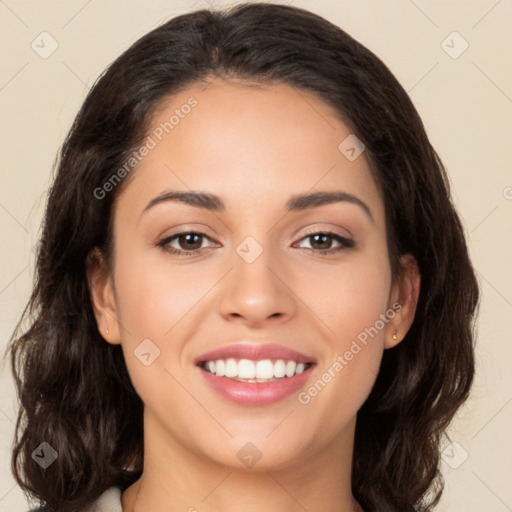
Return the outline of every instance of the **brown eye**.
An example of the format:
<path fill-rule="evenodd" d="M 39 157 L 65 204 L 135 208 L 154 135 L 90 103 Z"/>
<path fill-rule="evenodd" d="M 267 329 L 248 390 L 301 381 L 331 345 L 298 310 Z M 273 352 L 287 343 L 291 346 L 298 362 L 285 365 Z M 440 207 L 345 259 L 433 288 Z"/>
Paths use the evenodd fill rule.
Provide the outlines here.
<path fill-rule="evenodd" d="M 202 235 L 195 233 L 188 233 L 186 234 L 180 234 L 177 238 L 178 244 L 182 249 L 186 250 L 190 250 L 199 249 L 202 244 Z"/>
<path fill-rule="evenodd" d="M 325 234 L 315 234 L 317 235 L 312 235 L 308 238 L 315 241 L 310 244 L 315 248 L 324 250 L 329 249 L 332 243 L 333 239 L 334 238 L 330 236 Z"/>
<path fill-rule="evenodd" d="M 213 242 L 207 246 L 203 247 L 203 243 L 205 239 L 210 240 L 204 233 L 196 232 L 181 232 L 165 238 L 158 242 L 157 246 L 170 253 L 180 255 L 189 255 L 201 253 L 204 248 L 214 246 Z"/>
<path fill-rule="evenodd" d="M 339 252 L 351 248 L 355 245 L 353 241 L 345 238 L 333 232 L 318 232 L 309 234 L 301 240 L 309 240 L 310 247 L 303 247 L 323 254 Z M 339 245 L 336 247 L 331 247 L 335 241 Z"/>

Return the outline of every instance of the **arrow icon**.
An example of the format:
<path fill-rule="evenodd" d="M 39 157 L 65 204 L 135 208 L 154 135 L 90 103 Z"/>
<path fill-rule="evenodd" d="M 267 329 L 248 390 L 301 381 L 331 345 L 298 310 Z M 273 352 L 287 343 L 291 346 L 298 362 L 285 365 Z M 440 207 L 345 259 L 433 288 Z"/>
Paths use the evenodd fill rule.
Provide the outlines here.
<path fill-rule="evenodd" d="M 41 468 L 45 469 L 51 465 L 58 457 L 58 453 L 51 445 L 46 442 L 43 442 L 32 452 L 31 457 Z"/>
<path fill-rule="evenodd" d="M 252 443 L 248 442 L 238 451 L 237 456 L 242 463 L 247 467 L 251 467 L 255 465 L 262 457 L 262 452 Z"/>
<path fill-rule="evenodd" d="M 468 452 L 458 443 L 454 441 L 444 448 L 441 455 L 443 459 L 452 469 L 456 469 L 464 463 L 469 456 Z"/>
<path fill-rule="evenodd" d="M 146 366 L 150 365 L 159 357 L 161 352 L 157 345 L 150 340 L 151 339 L 146 338 L 136 347 L 133 353 L 138 358 L 140 362 Z"/>
<path fill-rule="evenodd" d="M 30 44 L 31 48 L 43 59 L 47 59 L 57 50 L 59 46 L 58 42 L 51 34 L 46 31 L 43 31 L 34 38 Z"/>
<path fill-rule="evenodd" d="M 354 161 L 364 152 L 365 148 L 364 143 L 354 134 L 350 134 L 339 144 L 338 149 L 349 161 Z"/>
<path fill-rule="evenodd" d="M 259 243 L 252 236 L 248 236 L 239 243 L 236 249 L 237 254 L 247 263 L 251 263 L 255 261 L 259 257 L 263 251 L 263 249 Z M 249 242 L 252 244 L 249 246 Z"/>
<path fill-rule="evenodd" d="M 457 31 L 454 31 L 449 34 L 446 37 L 440 44 L 441 48 L 453 59 L 457 59 L 469 48 L 469 44 L 465 38 Z"/>

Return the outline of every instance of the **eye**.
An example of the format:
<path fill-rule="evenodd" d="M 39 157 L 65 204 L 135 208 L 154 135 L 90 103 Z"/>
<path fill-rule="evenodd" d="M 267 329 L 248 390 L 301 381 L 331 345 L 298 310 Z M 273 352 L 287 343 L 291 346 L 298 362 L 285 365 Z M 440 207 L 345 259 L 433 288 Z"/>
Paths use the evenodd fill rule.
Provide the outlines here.
<path fill-rule="evenodd" d="M 321 254 L 336 253 L 354 247 L 354 242 L 333 232 L 315 232 L 307 234 L 302 240 L 310 240 L 310 247 L 305 247 Z M 340 246 L 332 248 L 331 246 L 334 240 Z"/>
<path fill-rule="evenodd" d="M 203 233 L 199 232 L 180 232 L 163 239 L 156 244 L 165 251 L 173 254 L 182 255 L 188 255 L 201 253 L 204 248 L 201 243 L 206 239 L 212 240 Z M 177 243 L 178 247 L 175 247 L 170 244 Z M 212 244 L 205 246 L 210 248 L 214 245 Z"/>

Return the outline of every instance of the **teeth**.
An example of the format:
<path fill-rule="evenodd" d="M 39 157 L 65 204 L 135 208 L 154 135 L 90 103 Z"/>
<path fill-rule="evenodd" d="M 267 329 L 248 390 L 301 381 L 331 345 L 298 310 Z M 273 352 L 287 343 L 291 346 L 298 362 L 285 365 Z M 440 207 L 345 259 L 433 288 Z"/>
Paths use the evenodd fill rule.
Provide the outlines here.
<path fill-rule="evenodd" d="M 238 364 L 238 377 L 246 379 L 254 379 L 256 376 L 256 369 L 254 364 L 252 361 L 245 359 L 241 359 Z"/>
<path fill-rule="evenodd" d="M 286 362 L 283 360 L 279 360 L 275 362 L 274 367 L 274 377 L 279 378 L 281 378 L 285 376 L 286 372 Z"/>
<path fill-rule="evenodd" d="M 267 382 L 273 379 L 287 377 L 289 378 L 304 372 L 308 365 L 291 360 L 287 361 L 281 359 L 274 361 L 268 359 L 256 361 L 245 359 L 238 360 L 231 358 L 226 360 L 209 361 L 203 364 L 204 369 L 215 375 L 227 377 L 250 382 Z"/>
<path fill-rule="evenodd" d="M 270 379 L 274 377 L 274 366 L 271 360 L 261 360 L 256 363 L 256 377 L 260 379 Z"/>
<path fill-rule="evenodd" d="M 229 359 L 226 361 L 225 370 L 225 376 L 230 378 L 238 376 L 238 366 L 235 360 L 233 359 Z"/>
<path fill-rule="evenodd" d="M 296 368 L 297 364 L 296 365 L 295 361 L 288 361 L 286 367 L 286 375 L 287 377 L 291 377 L 296 374 L 295 373 Z"/>
<path fill-rule="evenodd" d="M 225 370 L 224 372 L 225 366 L 225 364 L 223 360 L 218 360 L 214 362 L 214 364 L 216 368 L 215 374 L 220 377 L 225 375 Z"/>

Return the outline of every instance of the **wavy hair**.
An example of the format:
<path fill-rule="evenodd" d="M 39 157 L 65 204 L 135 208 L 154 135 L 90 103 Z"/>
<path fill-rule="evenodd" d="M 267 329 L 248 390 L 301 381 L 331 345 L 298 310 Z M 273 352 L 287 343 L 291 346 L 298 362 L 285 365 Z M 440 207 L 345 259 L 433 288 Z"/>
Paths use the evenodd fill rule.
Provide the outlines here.
<path fill-rule="evenodd" d="M 143 464 L 143 404 L 132 385 L 120 346 L 105 343 L 96 327 L 86 277 L 89 254 L 97 247 L 107 256 L 111 253 L 112 207 L 126 180 L 100 200 L 93 195 L 146 136 L 151 116 L 168 96 L 211 77 L 232 77 L 264 84 L 282 83 L 314 94 L 334 109 L 345 124 L 364 142 L 374 179 L 381 191 L 385 207 L 389 257 L 394 278 L 401 272 L 399 256 L 411 252 L 417 260 L 422 281 L 415 319 L 403 342 L 384 352 L 381 369 L 371 393 L 358 413 L 352 476 L 353 493 L 367 512 L 429 512 L 439 501 L 443 484 L 440 469 L 440 445 L 444 431 L 469 394 L 474 374 L 474 323 L 479 297 L 478 283 L 468 253 L 463 227 L 452 201 L 448 176 L 407 93 L 380 59 L 338 27 L 305 9 L 254 2 L 222 11 L 201 10 L 173 18 L 139 39 L 107 68 L 87 96 L 62 147 L 56 163 L 56 175 L 48 197 L 35 273 L 33 292 L 8 345 L 20 405 L 12 458 L 12 471 L 22 490 L 57 512 L 75 512 L 94 501 L 105 490 L 114 485 L 124 490 L 141 476 Z M 30 456 L 43 441 L 58 449 L 58 459 L 44 471 Z"/>

